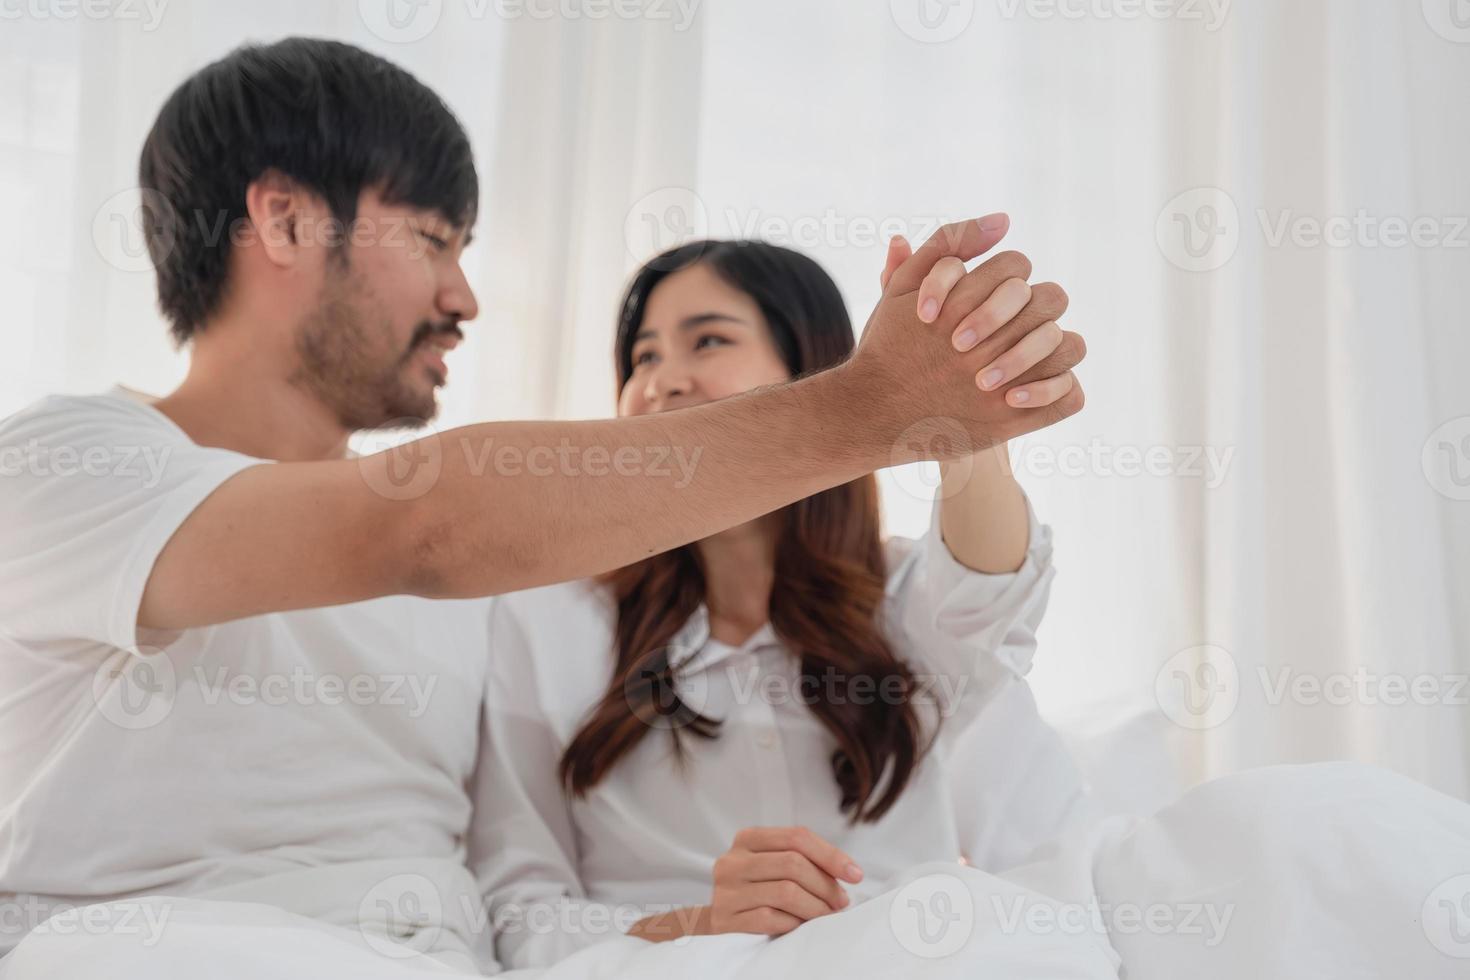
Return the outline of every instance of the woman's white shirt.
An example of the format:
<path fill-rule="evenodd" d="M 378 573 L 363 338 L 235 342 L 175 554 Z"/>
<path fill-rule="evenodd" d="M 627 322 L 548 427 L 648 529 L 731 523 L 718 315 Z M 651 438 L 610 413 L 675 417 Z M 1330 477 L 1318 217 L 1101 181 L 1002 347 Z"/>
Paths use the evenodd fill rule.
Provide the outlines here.
<path fill-rule="evenodd" d="M 849 824 L 829 761 L 837 744 L 807 707 L 812 697 L 879 698 L 880 689 L 823 681 L 803 686 L 799 666 L 767 625 L 737 649 L 712 638 L 703 606 L 676 635 L 669 652 L 680 700 L 723 725 L 713 741 L 683 734 L 687 763 L 678 765 L 668 731 L 651 730 L 584 799 L 569 799 L 559 777 L 560 756 L 606 691 L 612 675 L 615 610 L 605 589 L 585 580 L 503 596 L 494 603 L 489 672 L 468 854 L 497 934 L 497 955 L 508 968 L 546 966 L 660 911 L 709 903 L 713 860 L 729 848 L 737 831 L 750 826 L 805 826 L 850 854 L 866 872 L 863 884 L 848 889 L 855 902 L 879 893 L 885 880 L 922 861 L 961 859 L 985 868 L 991 855 L 965 854 L 967 843 L 1004 839 L 1010 857 L 1049 841 L 1083 798 L 1082 781 L 1054 732 L 1039 718 L 1025 681 L 1054 570 L 1050 529 L 1038 524 L 1028 505 L 1031 541 L 1022 567 L 1012 574 L 979 574 L 957 563 L 939 536 L 937 505 L 930 530 L 919 540 L 891 539 L 883 620 L 889 643 L 914 671 L 928 720 L 941 716 L 937 740 L 891 809 L 876 823 Z M 986 767 L 993 794 L 945 766 L 956 741 L 965 737 L 989 704 L 1011 721 L 988 754 L 1025 760 L 1025 778 L 1008 779 L 1004 762 Z M 1002 834 L 982 824 L 1011 824 Z"/>

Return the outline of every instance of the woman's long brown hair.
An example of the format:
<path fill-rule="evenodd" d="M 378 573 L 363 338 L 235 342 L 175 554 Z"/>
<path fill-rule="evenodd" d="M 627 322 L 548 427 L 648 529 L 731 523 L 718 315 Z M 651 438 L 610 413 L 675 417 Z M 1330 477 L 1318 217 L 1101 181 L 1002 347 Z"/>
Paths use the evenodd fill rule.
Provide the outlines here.
<path fill-rule="evenodd" d="M 910 699 L 915 677 L 889 646 L 880 624 L 887 572 L 881 540 L 876 479 L 871 475 L 799 501 L 782 511 L 769 613 L 773 631 L 800 662 L 803 699 L 837 744 L 831 763 L 843 810 L 852 822 L 878 820 L 897 800 L 926 749 L 923 723 Z M 572 795 L 584 795 L 653 730 L 668 731 L 678 759 L 685 759 L 684 733 L 703 739 L 718 738 L 720 722 L 700 714 L 679 700 L 670 663 L 670 643 L 705 599 L 705 580 L 697 548 L 689 544 L 618 570 L 602 579 L 616 604 L 615 664 L 608 688 L 561 758 L 561 776 Z M 682 246 L 653 259 L 634 277 L 621 308 L 616 350 L 619 391 L 632 374 L 631 352 L 649 294 L 666 275 L 700 262 L 758 302 L 793 377 L 834 366 L 852 353 L 853 331 L 839 290 L 818 264 L 796 252 L 763 243 L 705 241 Z M 846 694 L 831 699 L 813 694 L 834 689 Z M 851 696 L 857 678 L 863 678 L 863 696 Z"/>

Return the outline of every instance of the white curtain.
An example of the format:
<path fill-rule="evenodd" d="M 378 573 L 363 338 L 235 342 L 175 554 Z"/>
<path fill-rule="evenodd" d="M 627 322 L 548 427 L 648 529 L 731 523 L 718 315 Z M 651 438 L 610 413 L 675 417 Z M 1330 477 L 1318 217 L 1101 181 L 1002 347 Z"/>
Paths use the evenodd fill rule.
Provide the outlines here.
<path fill-rule="evenodd" d="M 114 382 L 165 390 L 184 369 L 153 309 L 151 278 L 119 232 L 147 124 L 178 79 L 241 41 L 308 32 L 351 40 L 400 62 L 442 93 L 472 132 L 482 175 L 482 219 L 466 262 L 483 307 L 446 398 L 445 423 L 519 416 L 591 417 L 612 411 L 610 341 L 618 290 L 641 259 L 689 234 L 765 237 L 812 253 L 837 277 L 859 325 L 873 303 L 887 233 L 923 234 L 937 222 L 1004 209 L 1015 219 L 1011 240 L 1074 297 L 1068 322 L 1090 339 L 1085 414 L 1012 447 L 1018 474 L 1057 536 L 1060 573 L 1034 679 L 1040 701 L 1056 715 L 1098 704 L 1163 706 L 1198 777 L 1270 762 L 1355 758 L 1391 766 L 1463 798 L 1470 794 L 1470 611 L 1454 598 L 1470 589 L 1470 230 L 1469 154 L 1470 14 L 1463 0 L 651 0 L 613 4 L 570 0 L 208 4 L 171 0 L 157 21 L 26 15 L 0 25 L 6 100 L 0 100 L 0 198 L 16 218 L 0 241 L 0 413 L 49 390 L 93 390 Z M 889 529 L 913 534 L 926 520 L 933 473 L 914 467 L 883 476 Z"/>

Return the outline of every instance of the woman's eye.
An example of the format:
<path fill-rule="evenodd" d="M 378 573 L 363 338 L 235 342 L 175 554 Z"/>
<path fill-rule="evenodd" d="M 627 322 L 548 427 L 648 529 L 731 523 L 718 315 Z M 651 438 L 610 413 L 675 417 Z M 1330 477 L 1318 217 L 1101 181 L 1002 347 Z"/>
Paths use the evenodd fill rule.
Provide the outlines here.
<path fill-rule="evenodd" d="M 633 360 L 634 366 L 641 366 L 651 362 L 654 356 L 650 350 L 636 354 Z"/>
<path fill-rule="evenodd" d="M 438 251 L 442 251 L 446 249 L 448 244 L 446 240 L 434 235 L 426 233 L 422 233 L 422 237 L 426 240 Z"/>
<path fill-rule="evenodd" d="M 728 345 L 729 341 L 725 338 L 715 335 L 704 335 L 699 338 L 695 345 L 696 350 L 701 348 L 707 346 L 706 341 L 712 342 L 711 345 L 718 346 Z"/>

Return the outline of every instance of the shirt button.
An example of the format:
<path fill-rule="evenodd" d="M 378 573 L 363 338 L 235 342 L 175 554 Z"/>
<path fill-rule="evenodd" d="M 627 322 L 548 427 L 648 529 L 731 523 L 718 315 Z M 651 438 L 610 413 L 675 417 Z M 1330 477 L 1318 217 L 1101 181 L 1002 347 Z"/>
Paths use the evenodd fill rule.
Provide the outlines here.
<path fill-rule="evenodd" d="M 776 748 L 778 744 L 778 738 L 774 733 L 766 732 L 759 735 L 756 740 L 757 745 L 763 749 L 770 750 Z"/>

